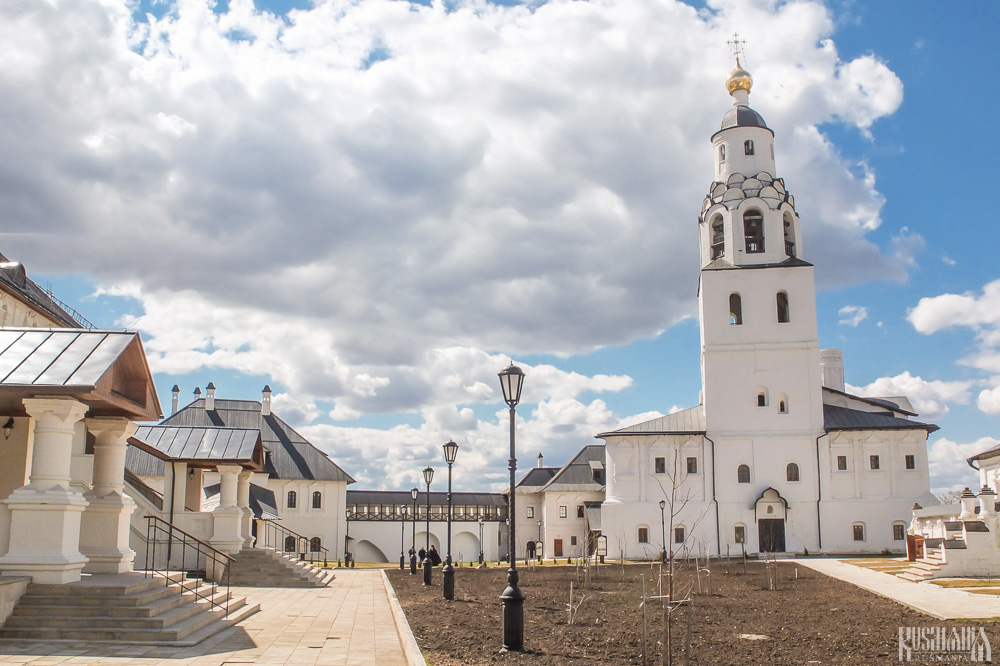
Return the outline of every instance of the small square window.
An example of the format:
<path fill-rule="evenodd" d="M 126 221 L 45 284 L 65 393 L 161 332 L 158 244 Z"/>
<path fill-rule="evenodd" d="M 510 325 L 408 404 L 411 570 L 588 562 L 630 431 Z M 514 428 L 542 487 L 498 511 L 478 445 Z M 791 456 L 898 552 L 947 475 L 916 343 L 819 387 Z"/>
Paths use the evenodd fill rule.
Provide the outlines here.
<path fill-rule="evenodd" d="M 906 529 L 904 524 L 892 524 L 893 535 L 893 539 L 897 541 L 901 541 L 905 539 L 905 533 Z"/>
<path fill-rule="evenodd" d="M 648 528 L 644 527 L 640 527 L 638 530 L 638 543 L 649 543 L 648 534 Z"/>
<path fill-rule="evenodd" d="M 654 469 L 656 474 L 665 474 L 665 457 L 655 457 L 654 460 Z"/>
<path fill-rule="evenodd" d="M 584 506 L 582 505 L 578 505 L 577 510 L 577 518 L 584 518 Z"/>
<path fill-rule="evenodd" d="M 745 530 L 745 526 L 741 525 L 737 525 L 735 528 L 735 542 L 741 544 L 746 543 Z"/>
<path fill-rule="evenodd" d="M 910 470 L 915 470 L 915 455 L 911 454 L 906 454 L 904 458 L 905 469 Z"/>
<path fill-rule="evenodd" d="M 853 541 L 864 541 L 864 524 L 853 524 Z"/>
<path fill-rule="evenodd" d="M 870 470 L 880 470 L 880 460 L 879 455 L 870 455 Z"/>
<path fill-rule="evenodd" d="M 685 541 L 685 527 L 674 527 L 674 542 L 679 544 Z"/>
<path fill-rule="evenodd" d="M 577 545 L 577 536 L 571 536 L 570 541 L 570 545 L 575 546 Z"/>
<path fill-rule="evenodd" d="M 847 464 L 847 456 L 843 455 L 837 455 L 837 469 L 840 471 L 845 471 L 848 469 Z"/>
<path fill-rule="evenodd" d="M 565 506 L 560 506 L 559 509 L 559 518 L 567 518 L 568 514 L 567 507 Z"/>
<path fill-rule="evenodd" d="M 534 518 L 534 509 L 532 506 L 528 506 L 527 508 L 526 506 L 526 517 L 529 518 Z"/>
<path fill-rule="evenodd" d="M 698 473 L 698 461 L 696 457 L 687 457 L 686 461 L 687 465 L 687 472 L 690 474 L 694 474 Z"/>

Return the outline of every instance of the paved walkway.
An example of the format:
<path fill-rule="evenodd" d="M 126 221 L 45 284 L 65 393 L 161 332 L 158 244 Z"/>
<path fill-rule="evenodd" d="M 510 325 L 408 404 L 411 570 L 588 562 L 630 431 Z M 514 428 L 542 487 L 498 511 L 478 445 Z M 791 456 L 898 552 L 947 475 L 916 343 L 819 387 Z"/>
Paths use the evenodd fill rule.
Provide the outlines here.
<path fill-rule="evenodd" d="M 0 641 L 0 665 L 57 666 L 214 666 L 256 663 L 261 666 L 411 666 L 424 663 L 412 642 L 409 662 L 402 646 L 413 639 L 406 625 L 402 641 L 394 622 L 393 597 L 383 585 L 383 573 L 379 570 L 341 570 L 328 588 L 233 588 L 234 596 L 246 596 L 251 604 L 260 603 L 261 611 L 243 622 L 192 647 L 180 648 L 153 646 L 120 646 L 80 642 Z"/>
<path fill-rule="evenodd" d="M 810 559 L 789 560 L 830 576 L 850 583 L 940 619 L 967 619 L 1000 618 L 1000 596 L 975 594 L 960 590 L 945 588 L 926 582 L 916 583 L 902 579 L 894 575 L 857 566 L 835 559 Z"/>

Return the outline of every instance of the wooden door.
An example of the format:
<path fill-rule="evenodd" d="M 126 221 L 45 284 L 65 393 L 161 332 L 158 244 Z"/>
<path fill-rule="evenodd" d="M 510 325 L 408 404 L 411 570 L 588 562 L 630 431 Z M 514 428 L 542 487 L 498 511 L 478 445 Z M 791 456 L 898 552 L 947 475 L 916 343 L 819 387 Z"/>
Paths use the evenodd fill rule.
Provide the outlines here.
<path fill-rule="evenodd" d="M 759 535 L 759 552 L 785 552 L 785 529 L 784 520 L 780 519 L 758 519 Z"/>
<path fill-rule="evenodd" d="M 553 550 L 554 550 L 553 557 L 563 557 L 563 539 L 554 539 Z"/>

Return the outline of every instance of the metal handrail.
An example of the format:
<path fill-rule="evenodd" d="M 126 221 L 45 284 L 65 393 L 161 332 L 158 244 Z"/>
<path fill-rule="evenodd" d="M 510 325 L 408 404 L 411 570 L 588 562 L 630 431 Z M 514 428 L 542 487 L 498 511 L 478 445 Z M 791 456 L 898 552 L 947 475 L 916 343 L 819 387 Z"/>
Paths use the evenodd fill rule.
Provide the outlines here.
<path fill-rule="evenodd" d="M 125 482 L 129 485 L 138 493 L 147 499 L 156 508 L 162 510 L 164 500 L 163 495 L 145 483 L 137 476 L 126 469 L 124 477 Z"/>
<path fill-rule="evenodd" d="M 163 576 L 167 586 L 171 586 L 170 565 L 175 543 L 180 547 L 181 556 L 180 571 L 186 574 L 191 573 L 187 571 L 187 557 L 190 550 L 194 551 L 193 573 L 201 573 L 200 565 L 204 556 L 205 574 L 201 576 L 195 575 L 195 580 L 208 581 L 209 561 L 214 565 L 211 570 L 218 573 L 220 566 L 224 567 L 226 581 L 225 606 L 212 599 L 213 594 L 204 594 L 199 591 L 201 584 L 196 585 L 191 590 L 197 598 L 204 599 L 213 606 L 224 610 L 227 618 L 229 613 L 231 566 L 236 559 L 163 519 L 154 515 L 147 515 L 147 538 L 145 574 L 146 578 L 160 572 Z M 156 567 L 157 534 L 166 534 L 167 555 L 162 569 Z M 183 581 L 176 583 L 183 587 Z M 214 585 L 220 581 L 210 581 Z"/>
<path fill-rule="evenodd" d="M 306 560 L 305 553 L 309 553 L 309 563 L 317 561 L 313 555 L 318 552 L 322 553 L 323 567 L 329 566 L 329 549 L 321 545 L 318 551 L 312 550 L 310 539 L 273 521 L 268 521 L 261 521 L 264 525 L 264 540 L 263 547 L 271 548 L 279 552 L 285 552 L 285 540 L 289 537 L 294 537 L 298 546 L 305 544 L 305 548 L 297 548 L 301 560 Z"/>

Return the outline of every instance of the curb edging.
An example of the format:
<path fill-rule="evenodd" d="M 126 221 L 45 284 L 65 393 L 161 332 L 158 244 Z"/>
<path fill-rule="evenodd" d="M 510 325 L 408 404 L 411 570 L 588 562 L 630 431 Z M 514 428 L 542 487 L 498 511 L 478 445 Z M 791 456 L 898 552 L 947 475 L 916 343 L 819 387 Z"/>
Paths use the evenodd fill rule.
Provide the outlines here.
<path fill-rule="evenodd" d="M 413 635 L 397 597 L 384 569 L 380 571 L 384 587 L 387 594 L 393 619 L 406 661 L 407 666 L 428 666 Z"/>

